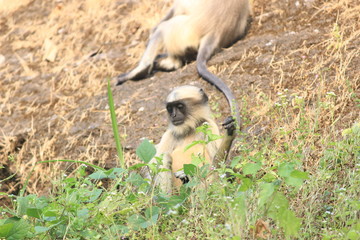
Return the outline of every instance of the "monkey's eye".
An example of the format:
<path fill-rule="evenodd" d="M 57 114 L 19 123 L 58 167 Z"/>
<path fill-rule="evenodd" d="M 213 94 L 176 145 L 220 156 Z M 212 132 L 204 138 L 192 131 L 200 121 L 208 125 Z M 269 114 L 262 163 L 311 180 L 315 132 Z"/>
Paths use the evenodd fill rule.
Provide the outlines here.
<path fill-rule="evenodd" d="M 171 106 L 167 106 L 166 108 L 169 114 L 170 113 L 171 113 L 173 109 L 172 108 Z"/>
<path fill-rule="evenodd" d="M 183 110 L 185 106 L 183 105 L 185 104 L 178 104 L 177 107 L 179 110 Z"/>

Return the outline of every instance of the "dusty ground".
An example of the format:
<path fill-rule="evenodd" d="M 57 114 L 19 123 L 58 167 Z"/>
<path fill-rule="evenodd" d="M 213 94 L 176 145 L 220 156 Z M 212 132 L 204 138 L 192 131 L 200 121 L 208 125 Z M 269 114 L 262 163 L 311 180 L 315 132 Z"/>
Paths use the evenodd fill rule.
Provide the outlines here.
<path fill-rule="evenodd" d="M 37 161 L 56 159 L 68 159 L 88 161 L 108 168 L 118 165 L 107 103 L 107 78 L 130 70 L 141 56 L 149 31 L 166 11 L 171 1 L 140 0 L 136 1 L 89 0 L 85 1 L 66 0 L 62 1 L 20 0 L 11 4 L 5 0 L 0 0 L 0 164 L 0 179 L 10 178 L 1 182 L 1 192 L 17 194 Z M 273 119 L 274 104 L 281 99 L 279 92 L 290 98 L 297 96 L 304 98 L 306 111 L 310 117 L 318 114 L 314 109 L 318 101 L 326 100 L 330 91 L 335 93 L 334 110 L 331 114 L 324 109 L 317 121 L 322 135 L 332 128 L 335 133 L 359 120 L 359 109 L 355 103 L 359 98 L 360 34 L 359 3 L 354 0 L 331 1 L 307 0 L 254 0 L 254 19 L 247 36 L 232 47 L 217 53 L 209 63 L 209 68 L 226 82 L 233 90 L 243 111 L 244 127 L 254 136 L 262 134 L 272 135 L 274 141 L 287 141 L 273 133 L 273 129 L 281 127 L 289 131 L 296 130 L 296 112 L 291 112 L 285 119 Z M 173 87 L 185 84 L 195 84 L 203 87 L 210 97 L 213 108 L 219 113 L 217 119 L 220 123 L 228 113 L 228 107 L 222 94 L 198 77 L 194 64 L 190 64 L 180 70 L 169 73 L 157 73 L 149 79 L 137 82 L 128 82 L 117 88 L 112 81 L 120 134 L 124 137 L 125 155 L 128 162 L 134 161 L 134 150 L 143 136 L 158 141 L 166 127 L 166 116 L 163 103 L 167 94 Z M 37 165 L 30 179 L 27 190 L 31 193 L 46 194 L 52 181 L 65 171 L 68 175 L 75 166 L 67 164 L 53 163 Z M 316 165 L 321 146 L 307 159 L 306 166 Z"/>

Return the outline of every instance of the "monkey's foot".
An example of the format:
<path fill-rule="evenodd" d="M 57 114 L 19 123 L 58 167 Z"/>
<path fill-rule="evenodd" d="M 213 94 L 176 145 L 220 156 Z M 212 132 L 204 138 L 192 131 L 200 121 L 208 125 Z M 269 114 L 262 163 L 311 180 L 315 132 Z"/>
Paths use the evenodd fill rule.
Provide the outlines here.
<path fill-rule="evenodd" d="M 227 130 L 227 134 L 230 136 L 232 136 L 233 135 L 236 128 L 236 126 L 234 118 L 232 116 L 228 116 L 230 117 L 227 117 L 224 121 L 222 125 Z"/>
<path fill-rule="evenodd" d="M 160 59 L 159 60 L 155 62 L 155 64 L 154 68 L 161 71 L 173 71 L 181 67 L 182 67 L 183 64 L 181 60 L 177 58 L 173 57 L 168 57 Z"/>
<path fill-rule="evenodd" d="M 179 171 L 174 173 L 175 177 L 180 179 L 184 185 L 185 184 L 188 183 L 190 181 L 188 177 L 184 172 L 185 171 Z"/>

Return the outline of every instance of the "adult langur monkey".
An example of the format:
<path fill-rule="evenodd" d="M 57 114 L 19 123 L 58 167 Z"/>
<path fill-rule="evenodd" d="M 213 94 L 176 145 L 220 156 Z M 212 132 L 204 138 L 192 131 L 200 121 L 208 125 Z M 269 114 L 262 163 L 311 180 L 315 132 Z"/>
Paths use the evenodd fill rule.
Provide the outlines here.
<path fill-rule="evenodd" d="M 225 161 L 235 135 L 235 124 L 232 117 L 228 117 L 223 124 L 226 130 L 226 134 L 222 138 L 204 145 L 200 144 L 195 145 L 184 151 L 187 146 L 195 141 L 201 140 L 205 140 L 206 136 L 200 132 L 196 132 L 196 128 L 206 122 L 213 134 L 219 135 L 219 129 L 212 116 L 210 108 L 208 104 L 208 97 L 202 89 L 194 86 L 181 86 L 173 90 L 168 96 L 166 102 L 166 107 L 169 117 L 169 124 L 168 128 L 162 137 L 160 142 L 157 146 L 157 156 L 163 156 L 161 168 L 171 169 L 171 171 L 162 172 L 157 175 L 154 180 L 156 185 L 160 185 L 161 189 L 167 193 L 171 193 L 174 186 L 178 187 L 189 180 L 182 170 L 184 164 L 190 164 L 192 159 L 192 154 L 196 155 L 200 154 L 205 157 L 205 162 L 216 168 L 219 166 L 220 161 Z M 145 177 L 150 178 L 149 172 L 146 172 Z M 155 158 L 150 162 L 156 162 Z"/>
<path fill-rule="evenodd" d="M 223 81 L 213 74 L 208 71 L 206 64 L 215 51 L 221 48 L 229 46 L 239 39 L 245 34 L 247 23 L 251 13 L 250 5 L 248 0 L 176 0 L 168 13 L 152 31 L 145 51 L 137 66 L 130 72 L 117 76 L 117 86 L 128 80 L 139 80 L 147 77 L 155 69 L 170 71 L 181 67 L 190 58 L 196 53 L 197 69 L 200 76 L 210 83 L 216 86 L 226 97 L 231 108 L 231 112 L 235 112 L 238 123 L 240 122 L 240 116 L 236 100 L 230 89 Z M 162 47 L 166 53 L 166 57 L 155 61 Z"/>

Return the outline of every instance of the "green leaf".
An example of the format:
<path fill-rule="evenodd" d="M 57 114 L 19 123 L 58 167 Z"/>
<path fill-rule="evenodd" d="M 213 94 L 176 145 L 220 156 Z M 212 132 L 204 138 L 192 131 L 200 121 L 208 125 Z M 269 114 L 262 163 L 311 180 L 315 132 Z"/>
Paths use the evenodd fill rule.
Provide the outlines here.
<path fill-rule="evenodd" d="M 238 163 L 239 163 L 242 158 L 239 156 L 237 156 L 233 158 L 231 162 L 230 167 L 231 169 L 235 168 Z"/>
<path fill-rule="evenodd" d="M 297 236 L 298 234 L 298 232 L 301 226 L 301 219 L 296 217 L 293 211 L 292 211 L 288 209 L 281 209 L 283 210 L 279 212 L 279 217 L 278 217 L 280 228 L 281 226 L 284 230 L 285 236 L 289 237 L 292 236 Z"/>
<path fill-rule="evenodd" d="M 200 167 L 199 172 L 200 174 L 198 175 L 202 178 L 206 178 L 209 174 L 211 170 L 210 165 L 208 164 L 203 165 L 202 167 Z"/>
<path fill-rule="evenodd" d="M 346 236 L 346 239 L 352 240 L 356 240 L 360 239 L 360 232 L 353 229 L 349 231 Z"/>
<path fill-rule="evenodd" d="M 199 166 L 199 165 L 204 163 L 206 160 L 203 154 L 201 154 L 195 155 L 193 152 L 191 155 L 191 164 L 196 165 L 194 166 Z"/>
<path fill-rule="evenodd" d="M 233 211 L 237 213 L 237 217 L 236 221 L 240 221 L 238 222 L 242 225 L 245 225 L 246 218 L 247 212 L 246 197 L 246 193 L 242 192 L 238 191 L 240 192 L 237 192 L 231 204 L 232 210 Z"/>
<path fill-rule="evenodd" d="M 52 221 L 56 220 L 57 216 L 57 211 L 55 209 L 51 209 L 49 210 L 48 210 L 44 212 L 43 213 L 43 219 L 46 221 Z"/>
<path fill-rule="evenodd" d="M 126 172 L 126 170 L 121 168 L 114 168 L 107 170 L 108 171 L 99 170 L 89 175 L 90 180 L 91 179 L 98 180 L 106 178 L 113 179 L 117 178 L 117 177 L 125 172 Z"/>
<path fill-rule="evenodd" d="M 253 175 L 258 172 L 257 171 L 261 169 L 261 163 L 247 163 L 243 168 L 243 174 L 246 175 L 251 174 L 249 175 Z"/>
<path fill-rule="evenodd" d="M 274 172 L 270 171 L 271 172 L 266 173 L 261 179 L 265 181 L 266 182 L 272 182 L 277 179 L 276 174 Z"/>
<path fill-rule="evenodd" d="M 242 174 L 231 171 L 228 171 L 228 169 L 226 169 L 226 172 L 229 172 L 231 177 L 235 177 L 243 180 L 245 178 Z"/>
<path fill-rule="evenodd" d="M 290 163 L 283 163 L 279 166 L 278 171 L 278 175 L 285 178 L 286 177 L 290 176 L 291 173 L 294 169 L 294 164 Z"/>
<path fill-rule="evenodd" d="M 38 234 L 43 233 L 49 230 L 51 228 L 40 226 L 35 226 L 35 233 Z"/>
<path fill-rule="evenodd" d="M 165 168 L 159 168 L 158 171 L 158 173 L 163 172 L 167 172 L 172 170 Z"/>
<path fill-rule="evenodd" d="M 120 168 L 113 168 L 109 170 L 104 173 L 108 175 L 108 178 L 112 179 L 116 179 L 117 178 L 127 171 L 126 169 Z"/>
<path fill-rule="evenodd" d="M 157 203 L 161 206 L 164 211 L 167 211 L 172 208 L 185 202 L 189 196 L 189 195 L 191 191 L 182 191 L 184 190 L 183 185 L 180 189 L 181 193 L 180 195 L 173 195 L 169 198 L 165 198 L 161 197 L 158 198 Z M 190 182 L 188 184 L 192 182 L 190 180 Z"/>
<path fill-rule="evenodd" d="M 299 188 L 303 183 L 303 179 L 308 179 L 308 173 L 299 171 L 300 170 L 294 170 L 295 164 L 293 163 L 283 163 L 279 166 L 278 171 L 278 175 L 284 178 L 286 184 Z"/>
<path fill-rule="evenodd" d="M 131 227 L 135 230 L 137 230 L 141 228 L 145 228 L 148 227 L 148 224 L 145 218 L 142 216 L 138 214 L 134 214 L 129 217 L 128 217 L 127 221 Z"/>
<path fill-rule="evenodd" d="M 287 198 L 282 193 L 278 192 L 276 192 L 272 202 L 271 201 L 271 205 L 269 207 L 269 217 L 270 217 L 275 220 L 278 220 L 279 216 L 279 211 L 282 209 L 286 209 L 290 206 L 289 205 Z"/>
<path fill-rule="evenodd" d="M 126 200 L 132 203 L 136 203 L 137 200 L 138 202 L 138 196 L 132 193 L 130 193 L 130 194 L 126 196 Z"/>
<path fill-rule="evenodd" d="M 206 141 L 202 140 L 196 140 L 198 141 L 193 141 L 192 143 L 188 145 L 184 148 L 184 152 L 191 148 L 192 147 L 199 144 L 206 144 Z"/>
<path fill-rule="evenodd" d="M 185 185 L 183 185 L 184 187 L 189 188 L 195 187 L 199 185 L 201 183 L 199 179 L 192 179 Z"/>
<path fill-rule="evenodd" d="M 149 227 L 150 226 L 155 225 L 158 219 L 160 211 L 160 208 L 155 206 L 147 208 L 145 212 L 145 216 L 148 220 Z"/>
<path fill-rule="evenodd" d="M 18 197 L 17 200 L 17 204 L 18 208 L 17 209 L 18 215 L 22 216 L 27 214 L 26 213 L 27 210 L 30 206 L 30 202 L 29 204 L 31 197 L 32 199 L 33 195 L 27 195 L 29 196 L 22 197 Z"/>
<path fill-rule="evenodd" d="M 130 170 L 135 170 L 142 167 L 146 166 L 148 164 L 141 163 L 137 163 L 139 164 L 136 164 L 128 168 Z"/>
<path fill-rule="evenodd" d="M 7 231 L 6 237 L 5 235 L 4 237 L 8 240 L 20 240 L 25 238 L 31 235 L 30 229 L 30 225 L 24 220 L 16 217 L 13 217 L 6 220 L 4 225 L 7 225 L 4 230 Z M 11 226 L 10 230 L 9 228 L 10 227 L 8 224 L 12 225 Z M 1 235 L 1 229 L 0 231 L 0 237 Z"/>
<path fill-rule="evenodd" d="M 265 205 L 265 203 L 267 203 L 274 192 L 275 188 L 273 184 L 271 183 L 262 183 L 260 186 L 260 194 L 258 202 L 259 207 L 261 207 Z"/>
<path fill-rule="evenodd" d="M 134 210 L 131 208 L 123 208 L 115 213 L 122 215 L 126 215 Z"/>
<path fill-rule="evenodd" d="M 145 217 L 144 217 L 139 214 L 135 214 L 131 216 L 128 218 L 128 222 L 133 229 L 136 230 L 140 228 L 146 228 L 155 224 L 156 224 L 157 220 L 159 216 L 160 208 L 155 206 L 154 207 L 150 207 L 145 210 Z"/>
<path fill-rule="evenodd" d="M 41 218 L 42 210 L 37 208 L 28 208 L 26 211 L 26 215 L 36 218 L 40 219 Z"/>
<path fill-rule="evenodd" d="M 116 233 L 117 235 L 119 231 L 121 234 L 127 234 L 129 231 L 128 227 L 124 225 L 113 225 L 109 228 L 113 231 L 111 232 L 114 232 L 114 236 Z"/>
<path fill-rule="evenodd" d="M 97 171 L 89 175 L 90 180 L 91 179 L 98 180 L 103 179 L 109 177 L 103 172 L 105 171 Z"/>
<path fill-rule="evenodd" d="M 101 189 L 95 189 L 90 191 L 89 191 L 84 194 L 85 197 L 87 197 L 86 202 L 93 202 L 98 199 L 101 194 L 103 190 Z"/>
<path fill-rule="evenodd" d="M 73 177 L 69 177 L 63 180 L 63 182 L 67 184 L 69 187 L 74 186 L 77 182 L 76 178 Z"/>
<path fill-rule="evenodd" d="M 0 238 L 6 238 L 9 234 L 11 230 L 14 226 L 14 223 L 6 223 L 8 224 L 4 224 L 0 225 Z"/>
<path fill-rule="evenodd" d="M 300 171 L 299 170 L 295 170 L 291 172 L 290 176 L 295 178 L 304 179 L 309 179 L 309 173 Z"/>
<path fill-rule="evenodd" d="M 210 131 L 208 132 L 207 133 L 208 138 L 207 143 L 214 141 L 215 141 L 222 138 L 222 136 L 215 134 L 214 134 Z"/>
<path fill-rule="evenodd" d="M 276 208 L 277 209 L 283 208 L 287 208 L 289 207 L 289 203 L 286 197 L 283 193 L 277 192 L 272 202 L 272 207 Z"/>
<path fill-rule="evenodd" d="M 154 163 L 149 163 L 148 166 L 150 170 L 152 173 L 156 173 L 156 175 L 159 171 L 158 165 Z"/>
<path fill-rule="evenodd" d="M 285 179 L 285 183 L 291 186 L 297 187 L 297 188 L 301 186 L 303 183 L 303 179 L 291 177 L 290 175 L 290 177 L 286 177 Z"/>
<path fill-rule="evenodd" d="M 253 181 L 251 179 L 247 178 L 243 178 L 242 180 L 242 184 L 240 188 L 239 187 L 239 191 L 244 192 L 251 188 L 252 184 L 253 186 Z"/>
<path fill-rule="evenodd" d="M 85 208 L 77 211 L 77 216 L 80 217 L 85 217 L 85 218 L 89 216 L 89 209 Z"/>
<path fill-rule="evenodd" d="M 184 173 L 188 176 L 194 176 L 196 174 L 197 168 L 195 165 L 191 164 L 184 164 Z"/>
<path fill-rule="evenodd" d="M 147 183 L 148 182 L 144 180 L 141 175 L 140 175 L 136 173 L 132 173 L 126 180 L 126 182 L 130 183 L 136 186 L 139 186 L 143 184 L 143 183 Z"/>
<path fill-rule="evenodd" d="M 148 163 L 149 163 L 151 159 L 155 156 L 156 152 L 156 150 L 155 146 L 146 139 L 145 138 L 136 150 L 136 153 L 143 162 Z"/>

